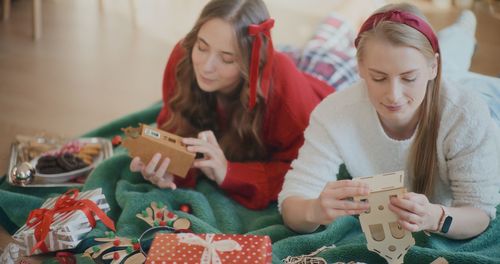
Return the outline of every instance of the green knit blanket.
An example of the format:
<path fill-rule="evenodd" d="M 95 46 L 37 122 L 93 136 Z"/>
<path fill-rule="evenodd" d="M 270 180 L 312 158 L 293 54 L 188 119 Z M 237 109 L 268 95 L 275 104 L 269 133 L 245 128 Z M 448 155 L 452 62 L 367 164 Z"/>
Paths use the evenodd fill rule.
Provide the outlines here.
<path fill-rule="evenodd" d="M 267 209 L 259 211 L 248 210 L 227 197 L 216 185 L 207 180 L 200 180 L 195 189 L 162 190 L 143 180 L 142 176 L 129 170 L 130 159 L 123 148 L 117 147 L 114 156 L 102 162 L 90 175 L 82 190 L 102 188 L 112 210 L 107 214 L 115 221 L 118 236 L 136 238 L 150 226 L 135 216 L 150 205 L 151 201 L 161 201 L 172 211 L 182 217 L 188 218 L 192 223 L 192 230 L 196 233 L 220 233 L 269 235 L 273 243 L 273 263 L 280 263 L 285 257 L 307 254 L 323 246 L 335 245 L 337 247 L 324 251 L 319 256 L 330 262 L 345 262 L 354 261 L 370 263 L 385 263 L 384 259 L 376 254 L 367 250 L 365 238 L 361 230 L 359 220 L 355 217 L 343 217 L 331 224 L 311 234 L 298 234 L 285 227 L 275 204 L 271 204 Z M 429 263 L 439 257 L 443 257 L 451 263 L 500 263 L 500 224 L 498 220 L 494 220 L 483 234 L 474 239 L 458 241 L 451 240 L 435 235 L 428 237 L 421 232 L 413 234 L 417 244 L 410 249 L 405 258 L 405 263 Z M 25 222 L 30 211 L 40 206 L 46 198 L 62 194 L 68 188 L 24 188 L 10 186 L 5 180 L 0 186 L 0 222 L 5 229 L 12 233 Z M 130 126 L 137 126 L 138 122 L 153 124 L 162 104 L 156 104 L 146 109 L 124 117 L 83 135 L 85 137 L 101 137 L 110 138 L 121 133 L 120 128 Z M 86 237 L 86 245 L 94 237 L 102 237 L 107 229 L 100 223 Z M 193 210 L 190 215 L 178 209 L 183 204 L 189 204 Z M 80 246 L 75 253 L 80 253 L 87 248 Z M 345 169 L 340 177 L 349 177 Z"/>

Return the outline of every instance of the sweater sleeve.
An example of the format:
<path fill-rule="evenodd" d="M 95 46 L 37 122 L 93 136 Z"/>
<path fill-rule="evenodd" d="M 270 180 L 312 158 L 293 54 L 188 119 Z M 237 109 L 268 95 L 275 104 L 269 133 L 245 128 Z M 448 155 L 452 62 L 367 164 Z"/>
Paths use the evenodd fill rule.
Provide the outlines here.
<path fill-rule="evenodd" d="M 269 110 L 272 114 L 266 122 L 270 125 L 270 134 L 267 135 L 266 146 L 270 152 L 270 158 L 265 162 L 229 162 L 226 176 L 220 187 L 232 198 L 248 208 L 255 209 L 261 209 L 266 207 L 270 202 L 275 201 L 282 186 L 284 175 L 290 167 L 290 163 L 297 157 L 298 150 L 304 142 L 303 135 L 307 120 L 300 120 L 291 115 L 291 112 L 283 107 L 281 111 L 275 111 L 276 104 L 272 104 Z M 310 112 L 306 109 L 302 108 L 306 117 Z"/>
<path fill-rule="evenodd" d="M 332 132 L 327 130 L 323 123 L 324 108 L 320 107 L 326 102 L 322 102 L 318 107 L 311 115 L 310 123 L 304 134 L 305 141 L 299 152 L 298 158 L 291 163 L 291 168 L 286 175 L 283 186 L 278 198 L 278 205 L 280 212 L 283 201 L 287 198 L 293 196 L 299 196 L 307 199 L 318 197 L 327 182 L 336 180 L 336 176 L 342 161 L 335 144 L 330 134 Z"/>
<path fill-rule="evenodd" d="M 289 148 L 274 153 L 269 162 L 228 162 L 228 167 L 226 177 L 220 187 L 232 198 L 246 207 L 252 209 L 262 209 L 268 206 L 270 202 L 275 201 L 282 185 L 284 176 L 286 172 L 290 167 L 290 163 L 298 149 L 302 144 L 303 140 L 299 137 L 290 144 Z"/>
<path fill-rule="evenodd" d="M 445 157 L 449 183 L 452 194 L 452 206 L 471 206 L 482 209 L 493 219 L 496 215 L 496 207 L 500 202 L 500 168 L 499 170 L 500 150 L 499 129 L 492 120 L 486 106 L 470 98 L 458 109 L 454 109 L 447 119 L 442 125 L 449 128 L 449 133 L 444 137 L 443 149 Z"/>
<path fill-rule="evenodd" d="M 185 52 L 182 46 L 181 47 L 181 41 L 176 44 L 171 53 L 168 60 L 164 73 L 162 87 L 162 94 L 163 106 L 157 118 L 157 125 L 160 129 L 164 123 L 168 120 L 170 114 L 168 107 L 168 101 L 173 94 L 175 90 L 176 84 L 176 80 L 175 73 L 177 65 L 184 56 Z"/>

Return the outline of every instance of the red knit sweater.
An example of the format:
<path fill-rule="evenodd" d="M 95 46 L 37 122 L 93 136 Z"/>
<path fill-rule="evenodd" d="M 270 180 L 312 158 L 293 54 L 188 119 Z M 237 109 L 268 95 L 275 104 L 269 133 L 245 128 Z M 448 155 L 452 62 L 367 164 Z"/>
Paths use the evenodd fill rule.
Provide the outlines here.
<path fill-rule="evenodd" d="M 298 150 L 304 142 L 303 133 L 308 124 L 309 116 L 311 112 L 320 101 L 335 90 L 331 86 L 305 73 L 299 71 L 290 59 L 282 53 L 275 52 L 272 76 L 272 88 L 266 101 L 267 107 L 263 121 L 263 141 L 271 157 L 268 162 L 232 162 L 228 160 L 227 174 L 220 187 L 232 198 L 248 208 L 255 209 L 265 208 L 270 202 L 275 201 L 284 181 L 284 177 L 289 168 L 291 163 L 298 156 Z M 176 87 L 175 69 L 179 61 L 186 52 L 178 43 L 170 55 L 164 74 L 163 85 L 163 99 L 164 105 L 157 119 L 157 123 L 159 127 L 168 120 L 169 112 L 166 106 L 169 98 Z M 197 173 L 190 173 L 186 179 L 176 178 L 176 183 L 181 187 L 195 187 Z"/>

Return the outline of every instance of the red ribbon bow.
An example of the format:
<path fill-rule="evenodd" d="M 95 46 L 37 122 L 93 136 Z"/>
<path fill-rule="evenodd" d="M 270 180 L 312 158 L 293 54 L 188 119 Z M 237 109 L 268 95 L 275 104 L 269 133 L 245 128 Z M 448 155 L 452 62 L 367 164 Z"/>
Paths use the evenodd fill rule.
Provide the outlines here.
<path fill-rule="evenodd" d="M 32 255 L 38 247 L 43 252 L 47 252 L 48 250 L 45 243 L 45 239 L 49 232 L 54 216 L 58 213 L 63 213 L 81 210 L 86 216 L 91 227 L 95 227 L 96 222 L 93 213 L 109 228 L 115 231 L 114 222 L 92 201 L 88 199 L 76 200 L 80 191 L 76 189 L 69 190 L 58 198 L 53 208 L 49 209 L 45 208 L 41 208 L 31 211 L 27 221 L 27 226 L 32 227 L 36 226 L 34 234 L 37 244 L 32 248 L 31 253 Z"/>
<path fill-rule="evenodd" d="M 264 96 L 267 97 L 268 89 L 269 87 L 271 70 L 273 54 L 274 50 L 272 42 L 271 35 L 270 31 L 274 25 L 274 19 L 270 18 L 259 24 L 253 24 L 248 27 L 248 32 L 250 36 L 254 36 L 255 40 L 253 41 L 250 68 L 250 88 L 249 109 L 252 110 L 256 103 L 257 85 L 258 79 L 258 75 L 260 59 L 260 49 L 262 45 L 262 33 L 266 36 L 268 40 L 267 47 L 267 60 L 266 64 L 263 69 L 261 81 L 261 89 Z"/>
<path fill-rule="evenodd" d="M 439 53 L 439 47 L 437 38 L 434 32 L 430 26 L 426 21 L 415 15 L 409 12 L 397 10 L 391 10 L 386 12 L 373 14 L 365 21 L 361 27 L 357 37 L 355 40 L 355 46 L 357 47 L 360 39 L 360 35 L 364 32 L 372 29 L 377 23 L 384 21 L 388 21 L 400 23 L 404 24 L 413 28 L 417 30 L 425 36 L 429 41 L 434 51 L 435 52 Z"/>

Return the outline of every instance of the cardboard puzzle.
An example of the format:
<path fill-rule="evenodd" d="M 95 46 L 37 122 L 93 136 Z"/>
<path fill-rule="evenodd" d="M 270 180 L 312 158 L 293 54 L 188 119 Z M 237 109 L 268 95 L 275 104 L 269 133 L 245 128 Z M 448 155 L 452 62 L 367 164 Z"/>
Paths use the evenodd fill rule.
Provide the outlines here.
<path fill-rule="evenodd" d="M 393 212 L 389 210 L 388 205 L 391 197 L 395 196 L 399 197 L 407 192 L 404 186 L 404 171 L 389 173 L 373 176 L 352 179 L 364 182 L 370 186 L 371 191 L 368 196 L 353 197 L 355 201 L 368 201 L 370 204 L 370 209 L 359 216 L 362 228 L 367 240 L 367 246 L 369 250 L 377 253 L 386 259 L 388 263 L 393 264 L 403 263 L 404 256 L 412 245 L 416 244 L 411 232 L 403 229 L 397 222 L 398 218 Z"/>
<path fill-rule="evenodd" d="M 189 152 L 186 147 L 181 141 L 182 137 L 161 130 L 141 123 L 140 126 L 136 128 L 132 127 L 122 128 L 126 136 L 122 143 L 125 148 L 127 148 L 131 157 L 140 157 L 142 161 L 146 163 L 151 160 L 155 153 L 160 153 L 163 159 L 167 157 L 171 160 L 167 170 L 170 173 L 180 177 L 186 177 L 187 174 L 195 158 L 195 153 Z"/>

